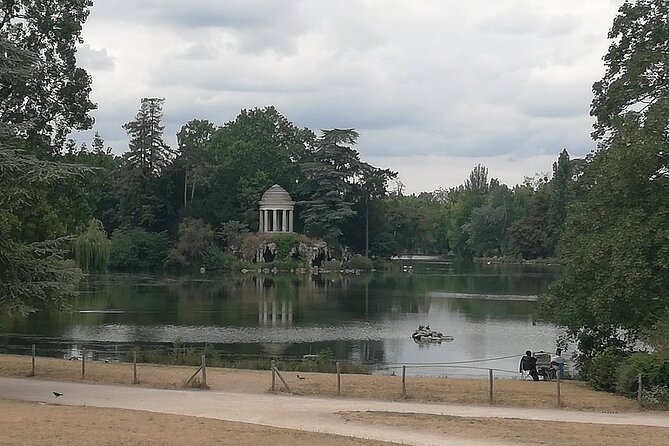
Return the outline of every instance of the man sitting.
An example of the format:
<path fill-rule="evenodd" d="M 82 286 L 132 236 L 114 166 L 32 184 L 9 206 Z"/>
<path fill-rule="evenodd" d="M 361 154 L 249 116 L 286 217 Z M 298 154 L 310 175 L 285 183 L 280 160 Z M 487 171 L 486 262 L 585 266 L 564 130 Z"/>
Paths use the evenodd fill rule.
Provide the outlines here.
<path fill-rule="evenodd" d="M 565 363 L 565 359 L 561 355 L 562 351 L 560 348 L 556 348 L 556 353 L 551 359 L 551 365 L 556 374 L 560 378 L 564 377 L 563 376 Z"/>
<path fill-rule="evenodd" d="M 537 360 L 532 356 L 532 352 L 529 350 L 525 352 L 525 356 L 522 357 L 520 361 L 519 371 L 522 373 L 523 371 L 527 371 L 534 381 L 539 381 L 539 377 L 536 365 Z"/>

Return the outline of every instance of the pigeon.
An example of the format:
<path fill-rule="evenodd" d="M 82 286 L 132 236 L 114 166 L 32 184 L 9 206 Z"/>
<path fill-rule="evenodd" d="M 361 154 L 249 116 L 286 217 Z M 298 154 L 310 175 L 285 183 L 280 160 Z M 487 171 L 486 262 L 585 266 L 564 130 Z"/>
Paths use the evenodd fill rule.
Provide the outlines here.
<path fill-rule="evenodd" d="M 307 378 L 301 376 L 298 374 L 296 375 L 298 379 L 303 380 Z"/>
<path fill-rule="evenodd" d="M 55 397 L 59 397 L 63 396 L 63 393 L 55 392 L 56 391 L 52 392 L 54 396 Z"/>

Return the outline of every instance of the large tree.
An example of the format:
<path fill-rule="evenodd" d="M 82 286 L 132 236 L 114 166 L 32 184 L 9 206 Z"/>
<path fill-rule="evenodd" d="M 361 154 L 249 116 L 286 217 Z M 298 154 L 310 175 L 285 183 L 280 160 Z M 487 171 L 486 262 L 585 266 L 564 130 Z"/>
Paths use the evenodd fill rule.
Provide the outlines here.
<path fill-rule="evenodd" d="M 310 160 L 301 166 L 306 179 L 300 184 L 299 193 L 303 198 L 299 203 L 301 207 L 300 216 L 303 221 L 306 233 L 313 236 L 323 238 L 333 245 L 339 245 L 342 234 L 342 226 L 344 222 L 355 214 L 351 197 L 353 179 L 354 175 L 358 174 L 362 165 L 358 152 L 351 147 L 356 143 L 359 134 L 353 129 L 333 129 L 322 131 L 322 135 L 315 142 L 316 149 Z"/>
<path fill-rule="evenodd" d="M 575 202 L 569 209 L 560 244 L 561 258 L 565 265 L 563 276 L 540 301 L 542 311 L 578 339 L 585 361 L 609 345 L 633 347 L 641 332 L 653 326 L 669 307 L 669 174 L 667 168 L 669 149 L 669 5 L 665 0 L 641 0 L 625 3 L 620 9 L 609 35 L 613 41 L 605 58 L 606 72 L 603 79 L 595 84 L 592 112 L 596 119 L 594 135 L 600 149 L 589 157 L 583 173 L 575 184 Z"/>
<path fill-rule="evenodd" d="M 25 78 L 6 71 L 0 84 L 0 114 L 3 122 L 22 127 L 27 134 L 31 150 L 44 154 L 59 152 L 68 134 L 72 129 L 81 130 L 90 128 L 94 120 L 88 113 L 96 107 L 89 99 L 91 79 L 85 70 L 76 64 L 76 45 L 82 43 L 81 34 L 83 24 L 88 16 L 92 2 L 87 0 L 48 1 L 34 0 L 7 0 L 0 3 L 0 43 L 1 64 L 11 63 L 18 54 L 6 45 L 11 42 L 17 48 L 29 52 L 34 60 L 29 77 Z"/>
<path fill-rule="evenodd" d="M 161 230 L 170 225 L 165 221 L 171 214 L 171 208 L 168 198 L 169 185 L 164 185 L 167 181 L 160 176 L 170 164 L 174 153 L 165 142 L 163 138 L 162 107 L 165 99 L 157 98 L 143 98 L 138 112 L 134 120 L 123 125 L 130 138 L 129 149 L 123 156 L 119 181 L 119 203 L 121 224 L 130 227 L 141 227 L 151 230 Z"/>

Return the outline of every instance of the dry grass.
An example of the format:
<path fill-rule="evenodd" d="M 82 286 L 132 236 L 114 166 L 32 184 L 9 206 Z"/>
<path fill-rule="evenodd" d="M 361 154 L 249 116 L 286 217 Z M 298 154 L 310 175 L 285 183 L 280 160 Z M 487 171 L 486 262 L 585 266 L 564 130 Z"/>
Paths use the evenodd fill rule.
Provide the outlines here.
<path fill-rule="evenodd" d="M 589 446 L 666 446 L 669 442 L 669 428 L 623 425 L 610 425 L 510 419 L 457 417 L 423 414 L 407 414 L 380 412 L 345 412 L 340 414 L 346 422 L 357 422 L 417 430 L 468 439 L 509 442 L 513 444 L 554 446 L 577 445 L 587 444 Z"/>
<path fill-rule="evenodd" d="M 0 400 L 0 445 L 25 446 L 64 446 L 94 444 L 105 445 L 177 446 L 195 444 L 199 445 L 244 446 L 273 444 L 282 445 L 309 446 L 316 444 L 323 446 L 382 446 L 390 443 L 358 439 L 340 436 L 268 427 L 250 424 L 184 416 L 118 409 L 63 406 Z"/>
<path fill-rule="evenodd" d="M 488 382 L 484 379 L 471 379 L 409 376 L 406 382 L 407 400 L 476 405 L 488 404 Z M 515 407 L 556 408 L 556 383 L 499 379 L 494 382 L 495 404 Z M 581 410 L 614 411 L 636 411 L 636 403 L 626 398 L 589 389 L 585 384 L 580 382 L 567 381 L 562 383 L 562 407 Z M 368 375 L 341 375 L 342 397 L 384 400 L 401 400 L 401 382 L 400 377 Z M 239 370 L 235 369 L 207 368 L 208 385 L 213 390 L 246 393 L 263 393 L 269 390 L 271 378 L 270 371 Z M 181 388 L 198 367 L 188 367 L 138 364 L 138 377 L 142 386 L 158 388 Z M 295 372 L 284 372 L 284 376 L 294 394 L 320 396 L 336 396 L 336 374 L 298 373 L 306 379 L 298 379 Z M 121 384 L 132 384 L 133 375 L 132 364 L 118 363 L 86 362 L 86 382 Z M 36 361 L 36 374 L 37 378 L 70 381 L 81 381 L 81 362 L 39 357 Z M 27 376 L 30 371 L 30 356 L 0 355 L 0 375 L 11 376 Z M 277 379 L 277 390 L 281 389 L 281 382 Z"/>

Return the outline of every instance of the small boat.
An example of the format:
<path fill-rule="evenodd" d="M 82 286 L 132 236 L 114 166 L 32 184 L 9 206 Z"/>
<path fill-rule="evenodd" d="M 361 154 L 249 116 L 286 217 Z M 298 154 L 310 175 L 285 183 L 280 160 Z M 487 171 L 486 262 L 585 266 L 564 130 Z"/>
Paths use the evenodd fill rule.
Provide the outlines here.
<path fill-rule="evenodd" d="M 418 343 L 424 343 L 428 342 L 433 343 L 450 342 L 454 340 L 453 336 L 444 335 L 440 332 L 435 331 L 430 329 L 429 325 L 427 326 L 419 325 L 418 329 L 412 333 L 411 337 L 414 341 Z"/>

